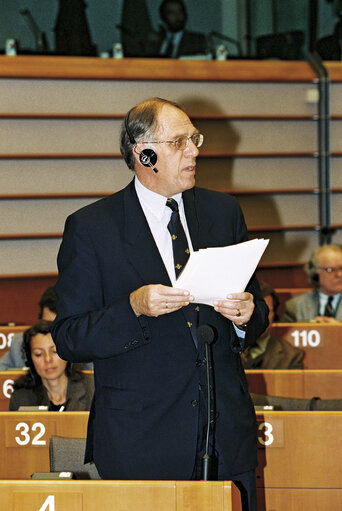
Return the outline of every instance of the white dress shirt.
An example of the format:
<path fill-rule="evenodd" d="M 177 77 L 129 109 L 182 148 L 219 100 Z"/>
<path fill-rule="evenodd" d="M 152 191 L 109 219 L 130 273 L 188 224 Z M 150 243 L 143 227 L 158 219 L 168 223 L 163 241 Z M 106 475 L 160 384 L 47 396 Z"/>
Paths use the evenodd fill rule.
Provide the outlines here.
<path fill-rule="evenodd" d="M 176 280 L 172 244 L 172 240 L 169 232 L 167 228 L 172 212 L 171 208 L 166 205 L 167 198 L 148 189 L 143 185 L 135 175 L 135 189 L 141 206 L 156 244 L 165 266 L 172 284 L 174 287 Z M 183 201 L 181 192 L 171 197 L 177 201 L 181 220 L 187 239 L 190 253 L 194 252 L 186 220 Z M 237 328 L 233 322 L 234 329 L 240 338 L 245 338 L 245 332 Z"/>
<path fill-rule="evenodd" d="M 171 208 L 166 205 L 167 198 L 152 191 L 143 186 L 136 176 L 135 179 L 135 188 L 142 208 L 154 239 L 173 286 L 176 281 L 173 253 L 172 240 L 169 232 L 167 228 L 172 212 Z M 171 197 L 177 201 L 181 220 L 187 239 L 190 252 L 193 252 L 193 249 L 185 215 L 182 194 L 180 193 Z"/>

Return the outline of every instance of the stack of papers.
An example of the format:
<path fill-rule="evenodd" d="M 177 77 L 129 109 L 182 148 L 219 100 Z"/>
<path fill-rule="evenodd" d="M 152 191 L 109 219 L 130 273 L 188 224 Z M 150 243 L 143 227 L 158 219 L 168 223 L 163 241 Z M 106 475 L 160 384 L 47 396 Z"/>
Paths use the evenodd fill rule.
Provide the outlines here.
<path fill-rule="evenodd" d="M 255 239 L 238 244 L 224 247 L 220 247 L 201 249 L 192 253 L 184 269 L 179 277 L 173 287 L 188 290 L 193 297 L 195 303 L 201 303 L 213 306 L 214 299 L 226 299 L 228 293 L 236 293 L 244 291 L 258 264 L 269 242 L 269 239 Z"/>

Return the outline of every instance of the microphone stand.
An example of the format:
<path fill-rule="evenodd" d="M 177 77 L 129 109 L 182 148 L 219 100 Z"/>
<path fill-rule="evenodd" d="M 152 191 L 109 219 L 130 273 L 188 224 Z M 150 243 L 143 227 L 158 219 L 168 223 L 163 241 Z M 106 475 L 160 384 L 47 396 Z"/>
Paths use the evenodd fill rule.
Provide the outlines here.
<path fill-rule="evenodd" d="M 210 435 L 211 415 L 211 381 L 210 376 L 212 367 L 211 366 L 211 359 L 209 363 L 209 355 L 210 357 L 209 349 L 209 345 L 207 341 L 205 344 L 206 368 L 207 390 L 207 427 L 206 436 L 205 453 L 202 458 L 201 471 L 201 480 L 207 481 L 211 479 L 211 474 L 212 462 L 211 458 L 209 454 L 209 439 Z"/>
<path fill-rule="evenodd" d="M 207 481 L 212 479 L 212 465 L 213 467 L 212 459 L 209 454 L 209 444 L 211 425 L 213 421 L 213 415 L 211 394 L 212 384 L 212 361 L 209 346 L 214 340 L 215 336 L 214 329 L 209 325 L 202 325 L 197 328 L 196 335 L 198 342 L 205 345 L 206 367 L 207 395 L 207 425 L 205 449 L 205 453 L 202 458 L 201 463 L 201 480 Z"/>

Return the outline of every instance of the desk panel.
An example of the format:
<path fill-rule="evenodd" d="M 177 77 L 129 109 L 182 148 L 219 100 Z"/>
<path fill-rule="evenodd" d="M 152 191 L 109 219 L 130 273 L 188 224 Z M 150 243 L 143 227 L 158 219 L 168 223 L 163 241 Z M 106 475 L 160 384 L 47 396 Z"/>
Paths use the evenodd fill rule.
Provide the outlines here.
<path fill-rule="evenodd" d="M 249 391 L 253 393 L 282 397 L 310 399 L 314 397 L 318 397 L 322 399 L 342 399 L 342 370 L 246 370 L 246 375 L 249 386 Z"/>
<path fill-rule="evenodd" d="M 144 511 L 162 510 L 167 511 L 241 511 L 239 494 L 234 484 L 228 481 L 222 482 L 166 481 L 41 481 L 0 481 L 0 496 L 3 508 L 7 511 L 37 511 L 41 509 L 60 511 L 70 510 L 75 511 Z"/>
<path fill-rule="evenodd" d="M 28 479 L 33 472 L 49 472 L 49 437 L 53 435 L 85 438 L 89 412 L 0 412 L 0 479 Z"/>
<path fill-rule="evenodd" d="M 342 336 L 342 323 L 338 325 L 326 324 L 304 323 L 277 323 L 272 325 L 271 332 L 273 336 L 286 340 L 291 344 L 303 350 L 305 353 L 303 364 L 303 369 L 342 369 L 342 351 L 340 348 Z"/>
<path fill-rule="evenodd" d="M 13 391 L 13 385 L 15 380 L 25 372 L 19 370 L 17 371 L 0 371 L 0 411 L 8 411 L 9 407 L 9 402 L 11 394 Z"/>
<path fill-rule="evenodd" d="M 279 412 L 257 412 L 258 430 L 258 453 L 259 465 L 257 469 L 257 486 L 264 488 L 292 488 L 331 489 L 342 488 L 342 473 L 341 469 L 342 451 L 342 445 L 340 440 L 342 435 L 342 412 Z"/>

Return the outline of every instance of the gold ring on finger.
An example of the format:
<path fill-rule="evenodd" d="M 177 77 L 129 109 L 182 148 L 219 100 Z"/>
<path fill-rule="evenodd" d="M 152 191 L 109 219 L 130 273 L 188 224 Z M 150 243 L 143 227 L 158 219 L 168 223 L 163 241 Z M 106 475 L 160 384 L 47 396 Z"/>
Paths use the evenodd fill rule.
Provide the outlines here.
<path fill-rule="evenodd" d="M 237 309 L 237 311 L 236 316 L 239 317 L 241 316 L 241 313 L 239 309 Z"/>

